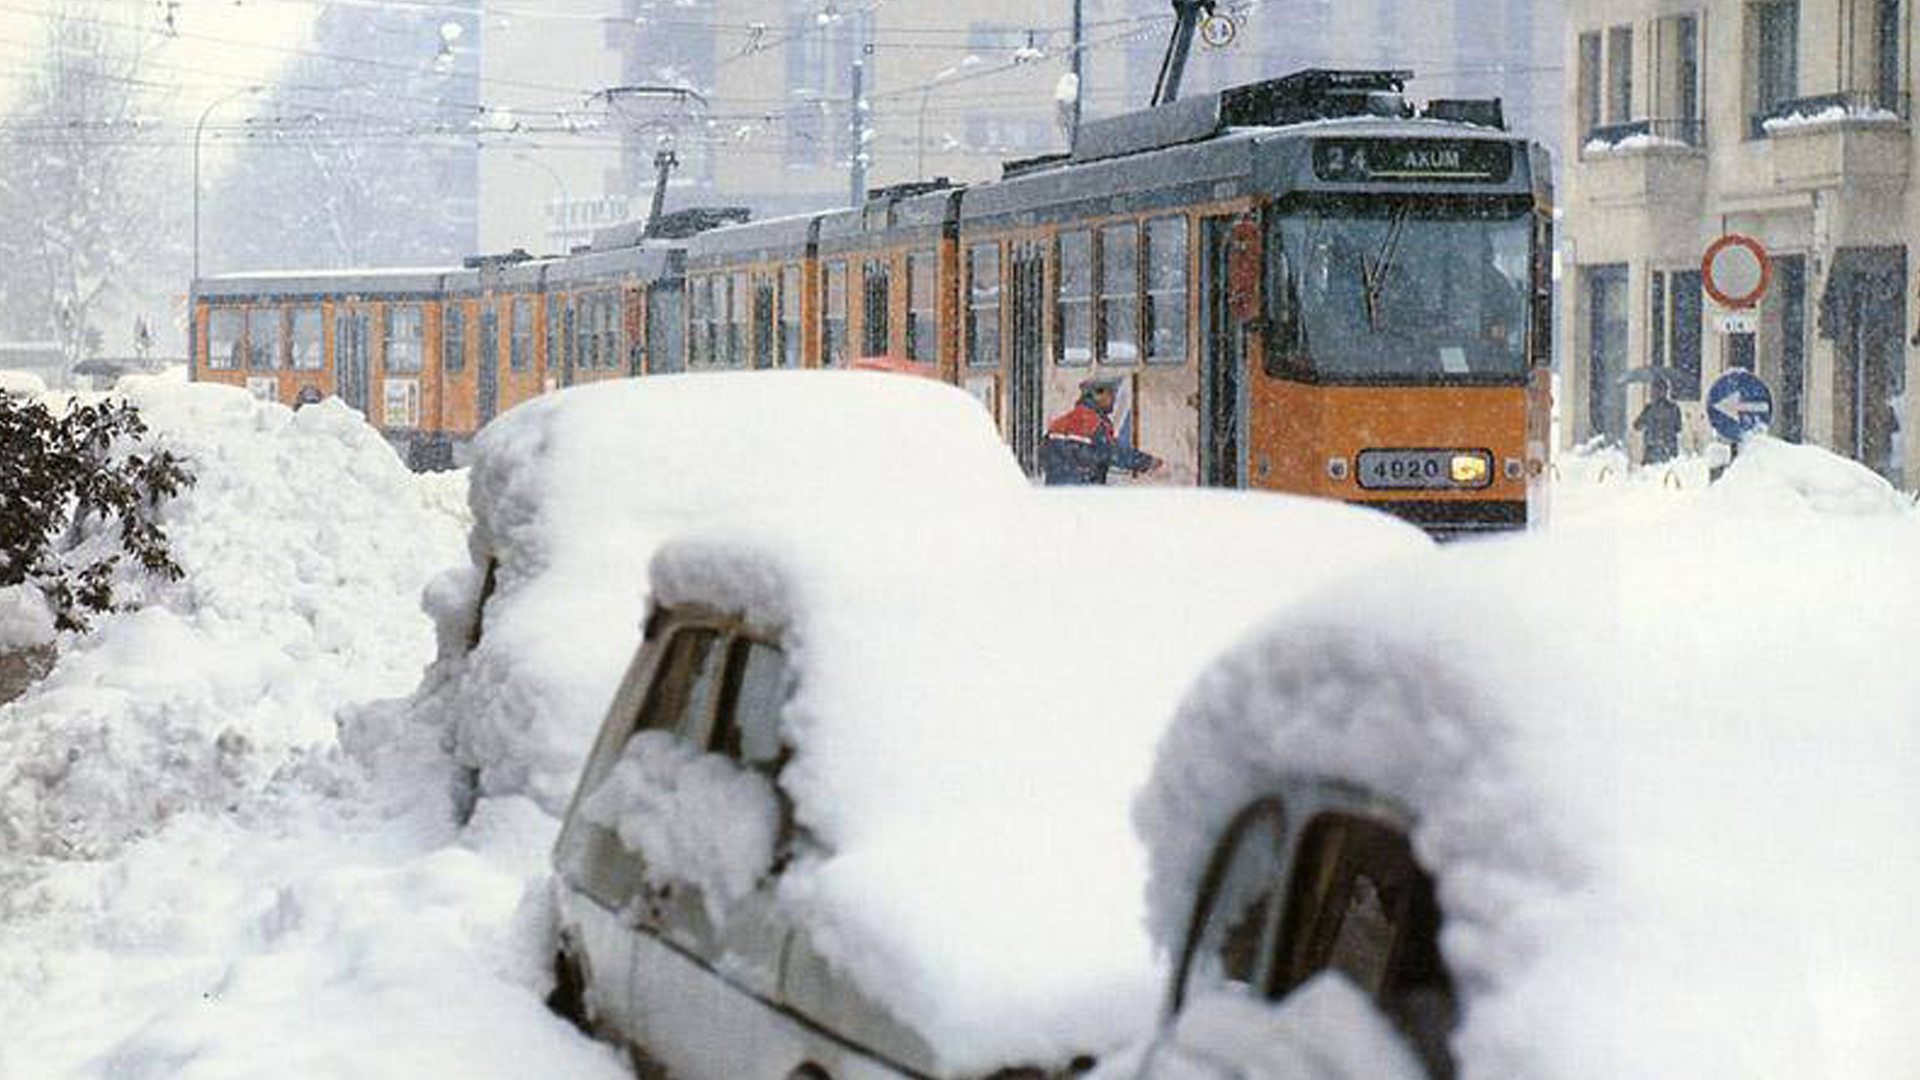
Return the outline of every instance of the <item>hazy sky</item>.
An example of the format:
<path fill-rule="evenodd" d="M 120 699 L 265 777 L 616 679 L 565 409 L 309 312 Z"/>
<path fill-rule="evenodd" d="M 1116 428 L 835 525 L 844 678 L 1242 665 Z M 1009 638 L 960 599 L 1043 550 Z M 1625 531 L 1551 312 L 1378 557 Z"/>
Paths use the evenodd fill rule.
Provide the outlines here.
<path fill-rule="evenodd" d="M 143 78 L 162 85 L 155 94 L 170 117 L 194 118 L 217 96 L 250 83 L 270 81 L 297 50 L 311 47 L 307 31 L 322 0 L 124 0 L 0 0 L 0 111 L 10 108 L 21 83 L 47 62 L 41 13 L 53 7 L 65 7 L 78 17 L 122 33 L 138 33 L 152 46 Z M 174 32 L 166 33 L 163 18 L 171 7 Z"/>

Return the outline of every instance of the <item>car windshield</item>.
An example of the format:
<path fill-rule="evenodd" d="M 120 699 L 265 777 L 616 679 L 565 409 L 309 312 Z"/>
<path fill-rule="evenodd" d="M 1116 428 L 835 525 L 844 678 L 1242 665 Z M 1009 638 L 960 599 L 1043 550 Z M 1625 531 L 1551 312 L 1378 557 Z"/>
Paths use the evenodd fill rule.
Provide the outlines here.
<path fill-rule="evenodd" d="M 1283 363 L 1319 376 L 1376 378 L 1520 375 L 1525 371 L 1530 223 L 1524 210 L 1500 204 L 1346 200 L 1291 208 L 1275 217 L 1269 235 L 1272 299 Z"/>

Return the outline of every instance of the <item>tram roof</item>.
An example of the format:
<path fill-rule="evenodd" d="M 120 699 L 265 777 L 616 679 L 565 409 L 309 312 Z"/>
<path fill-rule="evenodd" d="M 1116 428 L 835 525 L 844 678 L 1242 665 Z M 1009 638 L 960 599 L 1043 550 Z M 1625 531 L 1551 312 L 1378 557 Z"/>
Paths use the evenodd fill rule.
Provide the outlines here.
<path fill-rule="evenodd" d="M 191 293 L 198 298 L 213 300 L 239 300 L 272 297 L 312 297 L 342 295 L 391 295 L 432 294 L 441 291 L 448 277 L 462 273 L 459 267 L 396 267 L 392 268 L 352 268 L 348 269 L 263 271 L 213 275 L 195 279 Z"/>
<path fill-rule="evenodd" d="M 778 253 L 792 259 L 815 241 L 815 222 L 823 216 L 818 210 L 808 212 L 720 227 L 700 233 L 688 239 L 686 246 L 689 267 L 699 268 L 722 262 L 761 261 L 758 256 Z"/>
<path fill-rule="evenodd" d="M 635 278 L 647 281 L 678 275 L 685 262 L 685 243 L 680 241 L 646 240 L 633 246 L 603 251 L 589 251 L 555 260 L 548 271 L 545 281 L 554 286 L 588 283 L 611 278 Z"/>

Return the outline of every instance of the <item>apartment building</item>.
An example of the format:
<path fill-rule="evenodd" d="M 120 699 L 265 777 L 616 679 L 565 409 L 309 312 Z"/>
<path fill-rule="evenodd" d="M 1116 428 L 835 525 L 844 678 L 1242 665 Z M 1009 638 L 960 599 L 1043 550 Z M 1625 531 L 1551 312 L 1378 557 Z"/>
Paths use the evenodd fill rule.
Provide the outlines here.
<path fill-rule="evenodd" d="M 1774 396 L 1773 434 L 1831 448 L 1908 487 L 1920 476 L 1915 442 L 1904 434 L 1912 409 L 1908 245 L 1920 216 L 1910 110 L 1911 12 L 1910 0 L 1590 0 L 1570 6 L 1565 29 L 1567 156 L 1561 171 L 1563 317 L 1560 329 L 1562 441 L 1579 443 L 1598 438 L 1638 447 L 1631 425 L 1649 390 L 1634 368 L 1662 367 L 1684 416 L 1683 448 L 1703 448 L 1711 438 L 1702 398 L 1714 378 L 1729 368 L 1748 368 L 1767 382 Z M 1772 256 L 1772 281 L 1748 318 L 1729 318 L 1702 294 L 1701 258 L 1709 243 L 1728 233 L 1757 239 Z"/>
<path fill-rule="evenodd" d="M 1066 149 L 1068 129 L 1055 95 L 1073 57 L 1072 0 L 1040 5 L 1004 0 L 943 4 L 925 0 L 588 0 L 486 0 L 483 95 L 502 131 L 489 136 L 481 155 L 482 247 L 564 250 L 610 222 L 645 215 L 654 185 L 654 156 L 669 139 L 678 159 L 665 200 L 668 206 L 744 204 L 762 217 L 848 203 L 856 184 L 866 188 L 944 176 L 961 183 L 998 177 L 1001 161 Z M 1198 92 L 1313 67 L 1396 67 L 1417 72 L 1411 91 L 1419 97 L 1500 96 L 1513 126 L 1551 143 L 1560 131 L 1559 6 L 1524 0 L 1290 0 L 1240 9 L 1234 41 L 1221 49 L 1195 43 L 1184 89 Z M 1168 41 L 1171 9 L 1163 0 L 1082 0 L 1081 110 L 1090 119 L 1146 106 Z M 685 86 L 700 90 L 700 102 L 638 92 L 590 102 L 577 90 L 579 138 L 550 130 L 562 88 Z M 861 107 L 856 111 L 853 81 L 858 63 Z"/>

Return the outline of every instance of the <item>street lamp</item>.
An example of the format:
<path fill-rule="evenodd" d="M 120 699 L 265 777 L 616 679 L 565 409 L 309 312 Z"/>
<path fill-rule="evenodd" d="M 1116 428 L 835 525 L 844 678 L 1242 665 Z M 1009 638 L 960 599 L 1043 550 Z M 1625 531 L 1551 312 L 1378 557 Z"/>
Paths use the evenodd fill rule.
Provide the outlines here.
<path fill-rule="evenodd" d="M 559 195 L 559 214 L 553 215 L 557 220 L 554 227 L 549 229 L 550 237 L 557 237 L 559 241 L 558 250 L 563 253 L 568 250 L 568 234 L 566 218 L 571 206 L 570 194 L 563 178 L 557 170 L 527 152 L 515 151 L 512 155 L 513 159 L 534 167 L 546 173 L 553 182 Z"/>
<path fill-rule="evenodd" d="M 925 148 L 926 140 L 925 129 L 927 108 L 930 95 L 942 83 L 981 62 L 979 55 L 969 54 L 956 65 L 941 69 L 922 88 L 917 129 L 916 175 L 920 179 L 926 179 L 925 158 Z"/>
<path fill-rule="evenodd" d="M 260 92 L 264 87 L 260 85 L 248 85 L 216 98 L 202 111 L 195 126 L 193 144 L 192 211 L 192 279 L 196 281 L 200 278 L 199 242 L 200 236 L 200 140 L 205 123 L 211 114 L 218 106 L 241 96 Z"/>

